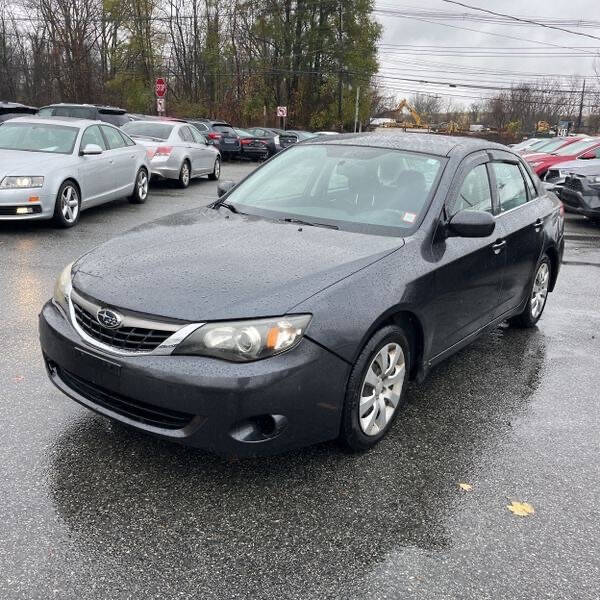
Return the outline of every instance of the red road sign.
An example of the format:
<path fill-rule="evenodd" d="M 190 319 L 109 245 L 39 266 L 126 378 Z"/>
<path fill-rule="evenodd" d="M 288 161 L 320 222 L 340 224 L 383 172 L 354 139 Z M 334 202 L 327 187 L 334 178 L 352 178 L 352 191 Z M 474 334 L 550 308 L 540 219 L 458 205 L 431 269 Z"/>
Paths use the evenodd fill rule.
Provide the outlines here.
<path fill-rule="evenodd" d="M 287 106 L 278 106 L 277 109 L 277 117 L 287 117 Z"/>
<path fill-rule="evenodd" d="M 166 81 L 162 78 L 157 78 L 155 84 L 155 91 L 156 95 L 158 98 L 162 98 L 166 95 L 167 87 Z"/>

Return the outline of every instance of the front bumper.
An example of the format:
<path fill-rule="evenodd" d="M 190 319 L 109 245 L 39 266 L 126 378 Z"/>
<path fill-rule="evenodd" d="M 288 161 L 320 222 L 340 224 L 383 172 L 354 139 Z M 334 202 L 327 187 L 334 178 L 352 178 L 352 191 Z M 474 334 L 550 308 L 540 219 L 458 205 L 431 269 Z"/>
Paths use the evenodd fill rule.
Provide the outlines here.
<path fill-rule="evenodd" d="M 583 192 L 564 185 L 560 190 L 559 196 L 567 211 L 577 213 L 586 216 L 594 218 L 600 217 L 600 190 L 595 190 L 588 186 L 583 188 Z"/>
<path fill-rule="evenodd" d="M 44 191 L 44 188 L 34 188 L 32 189 L 6 189 L 0 190 L 0 220 L 20 220 L 47 219 L 52 217 L 54 212 L 55 197 Z M 25 214 L 18 214 L 16 210 L 20 208 L 33 211 Z M 30 201 L 30 198 L 38 198 L 34 201 Z"/>
<path fill-rule="evenodd" d="M 161 356 L 118 357 L 106 354 L 87 344 L 81 339 L 61 311 L 49 301 L 40 313 L 39 326 L 41 346 L 50 378 L 61 391 L 81 404 L 101 414 L 154 435 L 224 455 L 246 456 L 269 455 L 335 438 L 338 432 L 350 365 L 305 337 L 298 347 L 289 352 L 266 360 L 239 364 L 205 357 Z"/>

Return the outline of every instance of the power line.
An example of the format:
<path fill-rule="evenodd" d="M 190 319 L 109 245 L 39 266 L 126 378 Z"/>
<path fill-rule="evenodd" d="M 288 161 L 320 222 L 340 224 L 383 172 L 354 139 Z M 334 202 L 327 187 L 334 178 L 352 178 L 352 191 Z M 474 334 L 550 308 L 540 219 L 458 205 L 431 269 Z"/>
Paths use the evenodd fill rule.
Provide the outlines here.
<path fill-rule="evenodd" d="M 575 35 L 589 38 L 597 40 L 600 40 L 600 37 L 588 33 L 578 32 L 557 26 L 545 24 L 534 20 L 498 12 L 493 11 L 479 7 L 463 3 L 456 0 L 442 0 L 443 2 L 451 4 L 458 5 L 471 10 L 474 10 L 505 18 L 546 28 L 560 31 Z"/>

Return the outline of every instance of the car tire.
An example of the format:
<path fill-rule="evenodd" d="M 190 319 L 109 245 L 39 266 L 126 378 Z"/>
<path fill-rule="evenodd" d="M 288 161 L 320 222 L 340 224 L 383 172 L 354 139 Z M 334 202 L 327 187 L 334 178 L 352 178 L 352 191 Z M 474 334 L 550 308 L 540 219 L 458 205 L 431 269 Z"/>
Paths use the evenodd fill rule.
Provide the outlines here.
<path fill-rule="evenodd" d="M 348 381 L 340 431 L 340 441 L 347 447 L 354 451 L 364 451 L 374 446 L 386 435 L 395 419 L 404 400 L 412 356 L 409 341 L 403 329 L 397 326 L 386 326 L 375 333 L 362 350 L 353 367 Z M 393 386 L 389 387 L 392 380 Z"/>
<path fill-rule="evenodd" d="M 149 180 L 148 173 L 145 168 L 140 168 L 136 176 L 133 194 L 128 197 L 129 203 L 140 204 L 144 204 L 148 196 Z"/>
<path fill-rule="evenodd" d="M 546 304 L 552 273 L 552 263 L 547 255 L 543 255 L 537 264 L 535 269 L 527 303 L 523 312 L 509 320 L 510 324 L 517 327 L 526 328 L 534 327 L 542 316 Z"/>
<path fill-rule="evenodd" d="M 73 180 L 70 179 L 63 182 L 60 187 L 56 197 L 53 218 L 55 225 L 62 228 L 69 228 L 75 226 L 79 221 L 81 210 L 81 199 L 79 189 Z"/>
<path fill-rule="evenodd" d="M 212 173 L 208 175 L 209 180 L 217 181 L 220 177 L 221 166 L 221 162 L 219 157 L 217 157 L 214 164 L 213 171 Z"/>
<path fill-rule="evenodd" d="M 189 186 L 191 178 L 191 170 L 189 161 L 186 159 L 182 164 L 179 175 L 178 182 L 178 186 L 183 189 L 187 188 Z"/>

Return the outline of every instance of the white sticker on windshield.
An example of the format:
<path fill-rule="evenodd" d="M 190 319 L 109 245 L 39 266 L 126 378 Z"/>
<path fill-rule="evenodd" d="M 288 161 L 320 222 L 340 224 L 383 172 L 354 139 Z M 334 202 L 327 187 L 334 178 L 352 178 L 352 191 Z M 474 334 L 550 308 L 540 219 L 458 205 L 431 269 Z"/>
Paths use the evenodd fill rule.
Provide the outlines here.
<path fill-rule="evenodd" d="M 407 212 L 406 212 L 403 217 L 403 220 L 408 223 L 414 223 L 417 215 L 415 213 Z"/>

